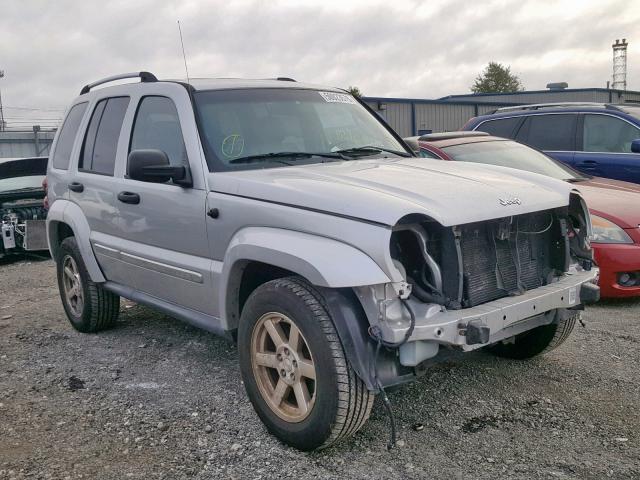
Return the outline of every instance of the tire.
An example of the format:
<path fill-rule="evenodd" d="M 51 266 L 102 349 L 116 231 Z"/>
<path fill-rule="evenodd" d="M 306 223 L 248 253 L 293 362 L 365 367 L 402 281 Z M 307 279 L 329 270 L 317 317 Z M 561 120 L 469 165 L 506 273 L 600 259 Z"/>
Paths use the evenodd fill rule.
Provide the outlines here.
<path fill-rule="evenodd" d="M 523 333 L 516 336 L 514 343 L 499 343 L 488 347 L 488 350 L 497 356 L 514 359 L 525 360 L 543 354 L 550 352 L 565 342 L 573 330 L 577 320 L 580 318 L 580 313 L 573 313 L 569 316 L 563 315 L 556 311 L 557 320 L 548 325 L 544 325 Z"/>
<path fill-rule="evenodd" d="M 361 428 L 369 417 L 375 396 L 356 374 L 349 364 L 342 345 L 321 294 L 305 281 L 297 277 L 288 277 L 267 282 L 256 289 L 249 297 L 242 311 L 238 334 L 240 368 L 248 396 L 260 418 L 270 432 L 286 444 L 304 451 L 325 448 L 353 434 Z M 312 366 L 314 379 L 309 376 L 309 362 Z M 280 338 L 280 346 L 276 345 L 274 338 Z M 295 328 L 299 330 L 299 335 L 294 335 Z M 305 401 L 308 406 L 305 414 Z"/>
<path fill-rule="evenodd" d="M 57 267 L 57 276 L 60 295 L 65 312 L 73 328 L 84 333 L 92 333 L 107 329 L 115 325 L 119 314 L 120 297 L 105 290 L 90 279 L 77 244 L 75 237 L 67 237 L 63 241 L 56 259 Z M 75 282 L 71 280 L 71 276 L 75 277 Z"/>

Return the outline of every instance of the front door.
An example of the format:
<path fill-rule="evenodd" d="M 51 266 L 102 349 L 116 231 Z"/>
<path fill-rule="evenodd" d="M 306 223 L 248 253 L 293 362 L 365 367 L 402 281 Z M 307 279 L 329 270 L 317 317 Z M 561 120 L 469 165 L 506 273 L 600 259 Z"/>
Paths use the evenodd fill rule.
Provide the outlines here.
<path fill-rule="evenodd" d="M 125 173 L 120 189 L 115 193 L 120 225 L 120 243 L 118 247 L 120 259 L 126 266 L 128 278 L 127 282 L 137 290 L 171 303 L 212 315 L 215 302 L 211 302 L 212 290 L 205 212 L 206 193 L 202 185 L 189 189 L 170 182 L 161 184 L 132 180 Z M 139 99 L 131 130 L 128 152 L 139 149 L 153 149 L 165 151 L 172 165 L 188 165 L 193 175 L 203 176 L 199 159 L 189 158 L 185 144 L 179 115 L 173 100 L 167 96 L 149 95 Z"/>
<path fill-rule="evenodd" d="M 583 116 L 579 133 L 579 149 L 575 156 L 575 168 L 590 175 L 632 182 L 640 183 L 640 154 L 631 152 L 631 142 L 640 138 L 640 129 L 626 120 L 607 114 L 588 113 Z"/>

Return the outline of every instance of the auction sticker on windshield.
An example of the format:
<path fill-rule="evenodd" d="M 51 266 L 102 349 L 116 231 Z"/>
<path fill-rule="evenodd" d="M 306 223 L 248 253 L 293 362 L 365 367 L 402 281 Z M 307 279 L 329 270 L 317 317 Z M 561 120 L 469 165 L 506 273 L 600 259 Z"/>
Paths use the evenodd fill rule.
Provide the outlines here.
<path fill-rule="evenodd" d="M 357 104 L 357 102 L 351 95 L 339 93 L 331 92 L 317 92 L 322 96 L 326 102 L 335 103 Z"/>

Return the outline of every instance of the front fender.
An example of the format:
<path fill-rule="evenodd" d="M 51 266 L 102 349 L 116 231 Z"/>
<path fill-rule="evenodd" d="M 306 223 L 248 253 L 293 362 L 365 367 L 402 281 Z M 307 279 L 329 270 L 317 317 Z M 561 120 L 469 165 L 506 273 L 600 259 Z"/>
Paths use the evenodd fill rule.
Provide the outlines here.
<path fill-rule="evenodd" d="M 67 224 L 73 232 L 87 270 L 92 281 L 99 283 L 105 281 L 103 274 L 97 262 L 89 240 L 90 236 L 90 228 L 86 219 L 82 211 L 78 205 L 70 201 L 62 199 L 57 199 L 50 207 L 47 216 L 47 238 L 50 252 L 53 258 L 56 258 L 60 244 L 58 224 L 61 223 Z"/>
<path fill-rule="evenodd" d="M 237 232 L 230 242 L 224 258 L 220 292 L 221 317 L 226 329 L 234 329 L 237 325 L 237 317 L 228 315 L 230 299 L 235 296 L 243 269 L 247 262 L 256 261 L 282 268 L 301 276 L 312 284 L 320 287 L 335 288 L 352 287 L 392 282 L 378 265 L 365 253 L 350 245 L 328 238 L 296 231 L 266 227 L 248 227 Z"/>

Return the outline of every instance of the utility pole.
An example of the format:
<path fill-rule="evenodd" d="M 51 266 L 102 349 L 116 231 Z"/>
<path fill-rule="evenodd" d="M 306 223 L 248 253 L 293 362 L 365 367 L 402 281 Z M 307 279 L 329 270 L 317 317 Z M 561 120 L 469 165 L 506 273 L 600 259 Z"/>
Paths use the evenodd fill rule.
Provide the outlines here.
<path fill-rule="evenodd" d="M 0 131 L 5 131 L 5 124 L 2 105 L 1 88 L 0 90 Z M 5 74 L 4 70 L 0 70 L 0 79 L 2 79 L 3 78 Z"/>

